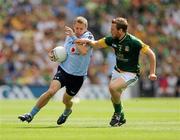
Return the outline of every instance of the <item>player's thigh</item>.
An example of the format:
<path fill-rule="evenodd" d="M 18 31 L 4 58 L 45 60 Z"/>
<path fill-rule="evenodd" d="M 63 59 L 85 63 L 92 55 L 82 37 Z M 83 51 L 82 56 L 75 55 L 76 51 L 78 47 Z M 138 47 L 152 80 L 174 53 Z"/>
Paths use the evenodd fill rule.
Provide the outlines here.
<path fill-rule="evenodd" d="M 128 72 L 124 72 L 120 73 L 115 70 L 113 70 L 112 75 L 112 77 L 110 83 L 110 89 L 119 90 L 124 90 L 125 88 L 133 85 L 137 82 L 138 78 L 136 74 L 134 73 Z"/>
<path fill-rule="evenodd" d="M 60 81 L 56 80 L 52 80 L 51 84 L 50 85 L 48 90 L 50 94 L 54 94 L 61 88 L 61 84 Z"/>
<path fill-rule="evenodd" d="M 71 96 L 75 96 L 78 92 L 82 86 L 84 79 L 84 77 L 82 76 L 72 76 L 69 78 L 65 80 L 67 80 L 66 85 L 66 90 L 67 94 Z"/>

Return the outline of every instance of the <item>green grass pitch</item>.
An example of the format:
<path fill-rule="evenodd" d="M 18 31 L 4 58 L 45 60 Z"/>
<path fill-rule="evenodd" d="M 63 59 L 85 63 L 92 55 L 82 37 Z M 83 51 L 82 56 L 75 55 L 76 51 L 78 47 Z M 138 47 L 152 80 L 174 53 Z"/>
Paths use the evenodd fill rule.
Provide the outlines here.
<path fill-rule="evenodd" d="M 31 123 L 22 123 L 17 119 L 18 115 L 28 112 L 35 103 L 35 100 L 0 100 L 0 140 L 180 140 L 180 99 L 176 98 L 147 98 L 138 98 L 134 99 L 123 100 L 124 110 L 126 114 L 127 123 L 121 127 L 117 127 L 113 128 L 108 125 L 112 115 L 113 111 L 111 103 L 109 100 L 81 100 L 79 104 L 74 104 L 73 108 L 73 112 L 64 125 L 60 126 L 56 126 L 56 121 L 59 116 L 64 108 L 63 104 L 59 101 L 51 100 L 46 107 L 41 110 Z"/>

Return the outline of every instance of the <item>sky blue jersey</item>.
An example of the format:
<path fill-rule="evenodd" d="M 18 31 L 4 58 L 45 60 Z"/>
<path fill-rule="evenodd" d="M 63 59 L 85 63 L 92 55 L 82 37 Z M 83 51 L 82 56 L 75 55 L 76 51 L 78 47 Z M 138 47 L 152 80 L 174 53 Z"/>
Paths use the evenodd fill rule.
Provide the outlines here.
<path fill-rule="evenodd" d="M 66 60 L 64 62 L 60 63 L 61 68 L 66 72 L 69 74 L 79 76 L 83 76 L 87 75 L 88 68 L 90 61 L 92 53 L 92 47 L 90 46 L 86 46 L 88 47 L 88 51 L 86 55 L 81 55 L 78 51 L 78 50 L 73 42 L 77 37 L 74 36 L 72 37 L 67 36 L 65 40 L 64 46 L 66 49 L 68 55 L 67 56 Z M 87 31 L 79 38 L 86 38 L 92 40 L 94 40 L 94 37 L 91 32 Z"/>

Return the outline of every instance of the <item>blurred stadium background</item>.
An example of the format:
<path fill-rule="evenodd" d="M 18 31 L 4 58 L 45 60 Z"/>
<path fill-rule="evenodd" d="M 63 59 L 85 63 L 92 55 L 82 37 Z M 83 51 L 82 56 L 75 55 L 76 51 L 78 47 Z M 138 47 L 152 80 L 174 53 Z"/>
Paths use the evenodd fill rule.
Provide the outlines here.
<path fill-rule="evenodd" d="M 0 140 L 40 140 L 59 139 L 72 140 L 76 139 L 81 140 L 108 140 L 112 139 L 135 140 L 177 140 L 180 136 L 180 101 L 179 103 L 180 91 L 180 4 L 179 0 L 0 0 Z M 85 16 L 89 22 L 89 30 L 94 34 L 96 39 L 98 39 L 109 34 L 111 21 L 114 17 L 121 16 L 128 18 L 129 24 L 129 32 L 140 38 L 152 47 L 157 56 L 157 71 L 158 79 L 155 83 L 147 79 L 148 73 L 148 63 L 143 55 L 140 62 L 141 66 L 141 74 L 139 82 L 132 88 L 125 91 L 123 98 L 128 100 L 123 100 L 124 108 L 126 114 L 127 124 L 122 127 L 116 128 L 109 128 L 108 124 L 113 112 L 112 106 L 109 99 L 108 82 L 115 61 L 112 51 L 108 49 L 94 50 L 87 78 L 75 101 L 78 102 L 78 99 L 93 99 L 91 100 L 81 100 L 80 104 L 75 104 L 72 115 L 64 126 L 59 127 L 55 124 L 59 114 L 64 108 L 63 104 L 58 101 L 62 96 L 63 88 L 54 98 L 55 100 L 50 102 L 45 109 L 40 112 L 31 124 L 20 123 L 17 116 L 30 110 L 40 95 L 47 89 L 52 77 L 56 71 L 57 63 L 52 62 L 48 59 L 47 52 L 57 45 L 63 45 L 64 39 L 64 25 L 72 26 L 72 22 L 73 18 L 80 15 Z M 138 98 L 140 97 L 178 97 L 176 98 Z"/>
<path fill-rule="evenodd" d="M 65 38 L 63 29 L 64 25 L 72 26 L 72 22 L 73 18 L 80 15 L 86 17 L 89 22 L 89 30 L 94 34 L 96 39 L 98 39 L 109 34 L 111 21 L 114 17 L 121 16 L 128 18 L 129 24 L 129 32 L 142 39 L 143 41 L 151 46 L 156 54 L 157 60 L 157 69 L 158 79 L 155 83 L 147 79 L 148 69 L 144 67 L 148 65 L 144 55 L 141 60 L 141 76 L 138 84 L 127 92 L 124 96 L 128 97 L 158 97 L 162 96 L 173 97 L 179 97 L 180 87 L 180 36 L 180 5 L 179 0 L 51 0 L 0 0 L 0 84 L 0 98 L 31 98 L 38 97 L 43 91 L 47 89 L 58 64 L 50 61 L 47 56 L 47 52 L 57 45 L 63 45 L 64 38 Z M 114 56 L 111 50 L 105 49 L 103 50 L 94 50 L 92 60 L 89 68 L 88 77 L 79 95 L 83 98 L 108 98 L 109 96 L 107 86 L 114 63 Z"/>

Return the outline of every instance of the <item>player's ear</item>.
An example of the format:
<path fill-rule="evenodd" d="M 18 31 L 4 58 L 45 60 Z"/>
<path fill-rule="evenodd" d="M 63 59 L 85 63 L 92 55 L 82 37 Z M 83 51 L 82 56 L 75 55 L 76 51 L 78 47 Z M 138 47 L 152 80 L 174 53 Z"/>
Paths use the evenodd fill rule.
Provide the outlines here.
<path fill-rule="evenodd" d="M 117 31 L 120 33 L 124 32 L 123 31 L 123 29 L 121 28 Z"/>
<path fill-rule="evenodd" d="M 122 28 L 119 29 L 119 34 L 122 34 L 124 32 Z"/>

